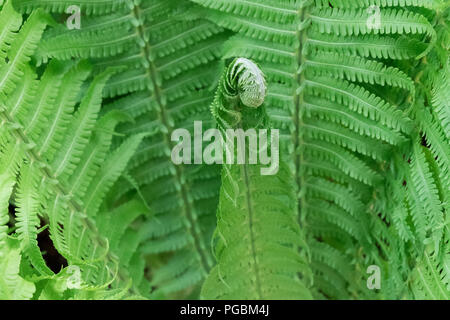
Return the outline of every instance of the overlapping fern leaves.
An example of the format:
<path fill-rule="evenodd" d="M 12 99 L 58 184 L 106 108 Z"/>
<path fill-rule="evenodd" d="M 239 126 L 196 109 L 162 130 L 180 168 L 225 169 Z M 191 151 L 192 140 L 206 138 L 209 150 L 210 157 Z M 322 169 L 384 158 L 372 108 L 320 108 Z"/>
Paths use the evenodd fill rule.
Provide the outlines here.
<path fill-rule="evenodd" d="M 404 157 L 395 159 L 392 179 L 388 179 L 395 192 L 397 202 L 393 204 L 386 201 L 388 209 L 392 214 L 393 224 L 402 241 L 413 246 L 409 253 L 417 257 L 408 280 L 415 297 L 422 299 L 449 299 L 450 290 L 449 281 L 450 246 L 449 241 L 449 176 L 450 152 L 448 122 L 448 113 L 450 106 L 448 97 L 449 85 L 448 75 L 450 71 L 449 66 L 448 52 L 450 47 L 448 39 L 449 21 L 449 9 L 436 16 L 437 43 L 429 55 L 417 64 L 413 71 L 416 75 L 415 80 L 418 89 L 415 101 L 410 110 L 411 116 L 415 123 L 415 130 L 412 135 L 411 147 Z"/>
<path fill-rule="evenodd" d="M 178 16 L 193 5 L 185 1 L 152 0 L 148 1 L 114 1 L 91 4 L 83 1 L 17 1 L 17 6 L 25 11 L 38 7 L 54 12 L 63 12 L 69 5 L 79 5 L 88 16 L 83 18 L 81 30 L 68 30 L 63 26 L 49 31 L 38 49 L 37 58 L 44 62 L 50 58 L 66 59 L 77 58 L 92 58 L 95 74 L 109 66 L 124 65 L 126 71 L 116 74 L 106 86 L 105 95 L 115 100 L 103 110 L 120 110 L 131 116 L 136 123 L 120 125 L 118 130 L 126 135 L 144 132 L 151 132 L 135 155 L 122 182 L 118 184 L 110 203 L 134 198 L 144 198 L 149 207 L 147 211 L 148 222 L 141 228 L 141 234 L 146 243 L 140 250 L 145 254 L 159 257 L 165 262 L 162 268 L 152 268 L 152 286 L 156 288 L 155 295 L 171 293 L 194 285 L 203 279 L 213 265 L 209 247 L 209 240 L 215 224 L 215 214 L 220 183 L 219 167 L 177 166 L 170 159 L 172 147 L 171 132 L 178 127 L 193 130 L 193 120 L 203 120 L 204 129 L 212 124 L 208 107 L 214 95 L 208 90 L 217 78 L 217 60 L 227 35 L 222 28 L 206 20 L 190 21 L 183 20 Z"/>
<path fill-rule="evenodd" d="M 38 298 L 49 294 L 49 284 L 62 280 L 62 285 L 54 294 L 62 294 L 67 288 L 63 281 L 68 277 L 67 270 L 55 273 L 47 266 L 37 242 L 37 234 L 42 231 L 41 219 L 50 230 L 50 236 L 59 253 L 66 258 L 70 266 L 82 271 L 75 292 L 70 293 L 81 298 L 87 291 L 91 293 L 115 281 L 114 287 L 120 288 L 120 281 L 131 281 L 126 272 L 120 271 L 117 259 L 108 244 L 108 239 L 99 232 L 93 221 L 106 194 L 122 172 L 143 138 L 144 134 L 132 135 L 114 151 L 110 150 L 114 128 L 121 120 L 117 112 L 110 113 L 97 120 L 102 100 L 102 92 L 106 82 L 117 70 L 109 69 L 96 77 L 84 93 L 82 100 L 77 100 L 83 85 L 92 68 L 85 62 L 65 65 L 53 60 L 43 73 L 35 71 L 28 63 L 47 25 L 52 22 L 51 17 L 42 10 L 35 10 L 22 26 L 22 16 L 14 11 L 9 1 L 0 13 L 2 32 L 0 43 L 2 54 L 0 62 L 0 135 L 1 231 L 2 281 L 0 287 L 0 298 Z M 9 215 L 9 203 L 16 207 L 13 220 Z M 19 275 L 19 269 L 29 271 Z"/>
<path fill-rule="evenodd" d="M 368 265 L 375 264 L 380 266 L 392 285 L 400 283 L 399 291 L 404 289 L 406 278 L 396 273 L 395 267 L 410 272 L 406 259 L 398 256 L 395 264 L 379 252 L 378 245 L 384 235 L 379 234 L 386 224 L 386 211 L 372 203 L 384 188 L 385 167 L 390 163 L 393 150 L 398 154 L 408 154 L 408 143 L 416 130 L 416 126 L 409 112 L 416 94 L 415 75 L 395 61 L 413 61 L 426 55 L 433 47 L 438 38 L 431 22 L 435 13 L 431 10 L 444 7 L 441 1 L 229 1 L 192 0 L 210 9 L 208 11 L 196 10 L 193 15 L 206 13 L 221 26 L 232 29 L 238 34 L 227 42 L 225 57 L 243 56 L 257 61 L 268 78 L 268 95 L 265 106 L 273 126 L 283 129 L 284 159 L 295 174 L 296 189 L 298 193 L 300 225 L 309 233 L 308 241 L 312 256 L 311 265 L 315 274 L 314 292 L 316 297 L 341 298 L 356 297 L 373 297 L 365 287 L 365 272 Z M 444 228 L 441 200 L 435 187 L 424 191 L 426 181 L 432 178 L 430 168 L 416 182 L 418 191 L 430 206 L 422 206 L 421 216 L 430 214 L 437 217 L 432 233 L 436 243 L 448 249 L 448 241 L 441 241 Z M 371 14 L 366 11 L 369 5 L 379 6 L 381 24 L 372 27 L 367 24 Z M 437 143 L 439 162 L 445 161 L 448 143 L 445 139 Z M 439 140 L 443 134 L 427 126 Z M 441 163 L 440 172 L 445 178 L 446 164 Z M 393 248 L 407 246 L 401 241 L 397 241 Z M 389 290 L 382 291 L 383 297 L 389 296 Z M 448 193 L 444 186 L 441 193 Z M 422 154 L 420 162 L 426 155 Z"/>

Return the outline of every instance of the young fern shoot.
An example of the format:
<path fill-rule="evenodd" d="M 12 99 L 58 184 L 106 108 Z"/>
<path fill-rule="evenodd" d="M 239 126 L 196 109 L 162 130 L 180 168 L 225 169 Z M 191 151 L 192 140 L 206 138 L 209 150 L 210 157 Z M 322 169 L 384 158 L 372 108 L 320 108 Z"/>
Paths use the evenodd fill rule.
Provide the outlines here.
<path fill-rule="evenodd" d="M 222 171 L 222 184 L 217 214 L 218 224 L 214 236 L 214 252 L 217 263 L 203 285 L 201 297 L 207 299 L 309 299 L 311 295 L 306 284 L 310 272 L 307 266 L 302 232 L 297 224 L 295 210 L 297 203 L 293 189 L 292 175 L 283 164 L 276 175 L 261 175 L 259 165 L 243 164 L 224 164 Z M 267 119 L 262 104 L 266 95 L 266 83 L 263 74 L 257 65 L 248 59 L 236 58 L 226 69 L 220 82 L 212 108 L 212 112 L 223 137 L 229 134 L 229 129 L 252 130 L 265 128 Z M 227 143 L 225 152 L 236 154 L 238 151 Z M 250 152 L 249 147 L 245 147 L 245 153 Z"/>

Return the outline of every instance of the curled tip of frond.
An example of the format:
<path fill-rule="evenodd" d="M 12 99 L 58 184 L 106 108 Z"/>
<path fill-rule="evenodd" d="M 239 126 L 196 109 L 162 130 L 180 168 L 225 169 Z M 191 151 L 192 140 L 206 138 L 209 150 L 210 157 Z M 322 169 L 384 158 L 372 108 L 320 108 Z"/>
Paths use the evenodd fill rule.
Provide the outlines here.
<path fill-rule="evenodd" d="M 243 104 L 249 107 L 257 108 L 262 105 L 266 96 L 267 87 L 265 78 L 263 73 L 253 61 L 245 58 L 238 58 L 230 65 L 228 75 L 229 76 L 228 83 L 234 85 L 238 85 L 235 87 Z"/>

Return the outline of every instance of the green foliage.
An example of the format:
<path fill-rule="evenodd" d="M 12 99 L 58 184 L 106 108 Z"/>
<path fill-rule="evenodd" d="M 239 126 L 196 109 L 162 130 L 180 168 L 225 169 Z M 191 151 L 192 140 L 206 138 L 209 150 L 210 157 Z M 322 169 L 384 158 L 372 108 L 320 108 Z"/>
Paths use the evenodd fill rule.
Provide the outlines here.
<path fill-rule="evenodd" d="M 222 173 L 222 186 L 217 216 L 218 225 L 214 235 L 214 248 L 217 264 L 211 272 L 202 289 L 202 297 L 209 299 L 307 299 L 312 297 L 300 276 L 310 276 L 306 258 L 298 253 L 304 248 L 303 236 L 296 221 L 296 196 L 293 190 L 293 177 L 284 165 L 277 175 L 260 175 L 260 165 L 235 165 L 225 164 Z M 219 88 L 212 106 L 212 110 L 225 141 L 227 129 L 250 129 L 256 123 L 256 129 L 261 128 L 265 121 L 264 111 L 257 108 L 263 103 L 266 90 L 264 77 L 258 68 L 250 60 L 236 59 L 229 66 L 219 84 Z M 234 153 L 238 150 L 227 150 Z"/>
<path fill-rule="evenodd" d="M 447 0 L 129 0 L 114 1 L 36 0 L 0 0 L 0 299 L 121 299 L 125 298 L 304 299 L 450 299 L 449 173 L 450 151 L 450 10 Z M 260 175 L 260 165 L 239 164 L 209 165 L 172 163 L 172 131 L 183 127 L 193 134 L 193 121 L 203 121 L 203 130 L 218 127 L 224 137 L 227 129 L 280 129 L 280 169 L 273 177 Z M 81 30 L 68 30 L 66 9 L 74 5 L 81 7 Z M 381 290 L 369 290 L 366 284 L 370 264 L 381 267 Z M 54 248 L 62 262 L 56 268 L 48 262 Z M 49 232 L 51 248 L 44 248 L 40 238 Z"/>
<path fill-rule="evenodd" d="M 410 277 L 411 285 L 415 297 L 422 299 L 448 299 L 450 295 L 450 287 L 449 264 L 450 260 L 449 239 L 449 193 L 450 187 L 449 176 L 450 154 L 448 123 L 448 117 L 443 114 L 450 110 L 449 99 L 444 100 L 449 91 L 450 61 L 448 55 L 449 43 L 447 34 L 439 32 L 449 28 L 448 11 L 438 18 L 438 43 L 427 57 L 423 59 L 423 63 L 416 66 L 416 82 L 419 89 L 416 97 L 416 101 L 411 110 L 411 114 L 414 121 L 416 130 L 412 136 L 412 146 L 404 159 L 397 158 L 394 164 L 399 173 L 392 182 L 398 191 L 397 196 L 399 201 L 407 208 L 403 209 L 393 206 L 394 212 L 403 211 L 401 218 L 394 222 L 395 226 L 401 230 L 403 225 L 408 230 L 409 238 L 403 236 L 402 240 L 415 245 L 413 252 L 418 257 Z"/>
<path fill-rule="evenodd" d="M 209 247 L 209 240 L 215 224 L 215 209 L 217 205 L 220 182 L 219 167 L 177 166 L 171 162 L 171 151 L 174 145 L 171 139 L 171 131 L 180 127 L 192 130 L 193 120 L 203 120 L 203 126 L 213 125 L 209 112 L 209 106 L 214 94 L 208 90 L 217 77 L 217 60 L 220 56 L 221 46 L 227 34 L 223 29 L 205 20 L 187 21 L 181 19 L 181 14 L 191 6 L 187 1 L 171 1 L 159 0 L 137 2 L 129 1 L 114 1 L 96 4 L 73 1 L 36 2 L 16 1 L 17 6 L 26 12 L 38 6 L 53 12 L 63 12 L 69 5 L 79 5 L 90 16 L 83 18 L 81 30 L 68 30 L 63 24 L 49 31 L 41 43 L 36 56 L 41 63 L 51 58 L 66 60 L 73 58 L 91 58 L 95 73 L 99 73 L 106 67 L 119 65 L 126 66 L 125 71 L 115 74 L 105 87 L 105 95 L 115 100 L 103 110 L 118 110 L 129 115 L 136 122 L 132 127 L 128 124 L 120 125 L 118 131 L 126 136 L 146 132 L 150 133 L 134 156 L 123 179 L 116 185 L 109 203 L 113 204 L 144 197 L 147 206 L 146 221 L 139 232 L 145 242 L 139 250 L 143 253 L 165 261 L 161 268 L 152 268 L 152 286 L 157 288 L 153 296 L 158 297 L 190 287 L 203 279 L 214 264 Z M 117 138 L 114 142 L 118 143 L 123 139 Z"/>
<path fill-rule="evenodd" d="M 94 79 L 80 101 L 78 97 L 91 68 L 87 62 L 65 65 L 53 60 L 40 76 L 28 63 L 50 18 L 41 10 L 34 11 L 23 25 L 21 16 L 7 3 L 1 14 L 8 32 L 1 43 L 5 56 L 1 64 L 0 118 L 2 130 L 0 136 L 0 163 L 2 182 L 1 241 L 2 269 L 7 275 L 1 289 L 2 298 L 28 298 L 45 296 L 47 290 L 39 288 L 42 281 L 55 281 L 64 276 L 65 271 L 59 271 L 57 275 L 47 266 L 37 242 L 37 235 L 48 226 L 55 247 L 67 260 L 69 267 L 74 266 L 82 271 L 78 289 L 96 289 L 114 281 L 119 289 L 131 277 L 124 271 L 118 269 L 118 259 L 109 248 L 108 239 L 99 232 L 93 221 L 107 192 L 118 178 L 145 135 L 141 134 L 132 135 L 115 150 L 111 150 L 113 130 L 123 116 L 113 112 L 105 115 L 98 120 L 102 99 L 102 92 L 106 82 L 117 69 L 108 69 Z M 8 203 L 15 206 L 15 216 L 12 221 L 8 214 Z M 19 273 L 19 265 L 30 272 Z M 82 295 L 81 291 L 71 293 L 75 297 Z M 12 226 L 9 232 L 7 223 Z M 122 280 L 116 275 L 121 274 Z"/>
<path fill-rule="evenodd" d="M 441 43 L 435 25 L 437 19 L 446 19 L 442 14 L 443 2 L 432 1 L 269 1 L 264 5 L 258 1 L 223 1 L 193 0 L 209 9 L 192 9 L 191 17 L 207 15 L 218 24 L 238 33 L 225 44 L 225 57 L 242 56 L 257 61 L 267 76 L 268 94 L 265 105 L 272 127 L 283 129 L 282 140 L 284 158 L 293 173 L 299 202 L 297 213 L 311 250 L 311 266 L 315 275 L 313 292 L 317 298 L 374 297 L 365 286 L 366 268 L 373 263 L 379 265 L 390 286 L 380 291 L 380 297 L 415 297 L 407 282 L 414 269 L 409 264 L 422 259 L 424 253 L 409 247 L 408 237 L 414 237 L 409 228 L 409 205 L 402 200 L 406 195 L 403 185 L 386 187 L 391 181 L 386 179 L 397 158 L 407 157 L 414 149 L 420 160 L 410 162 L 415 187 L 414 194 L 423 209 L 415 219 L 421 219 L 433 239 L 435 247 L 441 246 L 448 254 L 448 239 L 444 239 L 445 213 L 443 204 L 447 203 L 442 197 L 448 196 L 448 186 L 442 186 L 440 192 L 432 180 L 437 174 L 446 179 L 448 170 L 448 141 L 434 119 L 425 116 L 413 117 L 413 110 L 423 111 L 422 91 L 415 78 L 418 72 L 400 61 L 413 61 L 426 55 Z M 435 175 L 425 162 L 425 154 L 416 147 L 412 148 L 418 126 L 422 126 L 436 142 L 428 145 L 436 158 Z M 366 10 L 369 5 L 379 5 L 381 24 L 372 30 L 367 23 L 371 13 Z M 441 110 L 449 108 L 440 103 L 441 118 L 446 119 Z M 445 284 L 446 277 L 438 271 Z M 392 218 L 395 230 L 389 225 Z M 385 251 L 385 241 L 390 246 Z M 448 53 L 440 53 L 448 59 Z M 423 221 L 427 215 L 430 221 Z"/>

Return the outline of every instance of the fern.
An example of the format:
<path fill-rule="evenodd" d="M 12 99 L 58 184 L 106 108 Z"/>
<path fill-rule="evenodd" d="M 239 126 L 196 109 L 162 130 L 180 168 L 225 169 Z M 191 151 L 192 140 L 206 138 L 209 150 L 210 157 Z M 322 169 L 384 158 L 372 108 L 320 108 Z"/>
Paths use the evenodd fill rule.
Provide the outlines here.
<path fill-rule="evenodd" d="M 138 4 L 130 1 L 90 4 L 84 2 L 62 1 L 16 1 L 17 7 L 24 11 L 40 7 L 52 12 L 62 12 L 70 5 L 79 5 L 89 17 L 83 19 L 83 29 L 69 31 L 63 26 L 57 27 L 47 33 L 40 45 L 36 56 L 39 62 L 44 63 L 51 58 L 66 60 L 73 58 L 91 58 L 95 74 L 110 66 L 122 65 L 126 71 L 115 74 L 105 87 L 105 95 L 115 100 L 103 110 L 119 110 L 125 112 L 136 121 L 134 125 L 119 125 L 119 131 L 127 136 L 144 132 L 150 132 L 127 168 L 127 173 L 112 193 L 114 197 L 107 201 L 114 207 L 116 202 L 131 201 L 137 198 L 144 198 L 149 208 L 146 212 L 147 220 L 142 228 L 144 245 L 140 249 L 145 255 L 162 256 L 167 260 L 165 266 L 152 272 L 154 296 L 159 297 L 196 285 L 206 276 L 214 263 L 208 247 L 211 234 L 215 225 L 214 209 L 217 205 L 220 182 L 218 167 L 187 167 L 173 165 L 170 154 L 174 144 L 171 140 L 171 132 L 180 126 L 192 130 L 193 120 L 204 120 L 204 126 L 212 125 L 208 107 L 214 96 L 208 89 L 216 79 L 217 63 L 222 43 L 228 34 L 221 28 L 205 20 L 193 22 L 181 20 L 182 12 L 192 6 L 186 1 L 177 2 L 154 0 Z M 176 278 L 167 278 L 166 274 L 177 274 Z M 114 143 L 118 143 L 123 139 L 117 138 Z"/>
<path fill-rule="evenodd" d="M 412 222 L 408 228 L 412 234 L 411 239 L 403 239 L 416 244 L 413 252 L 417 257 L 417 262 L 410 277 L 411 281 L 410 287 L 415 297 L 421 299 L 448 299 L 450 292 L 448 262 L 449 256 L 448 199 L 450 187 L 448 175 L 450 148 L 447 135 L 446 118 L 441 111 L 449 109 L 448 100 L 444 101 L 442 97 L 448 89 L 444 89 L 449 68 L 449 61 L 446 52 L 448 45 L 445 35 L 438 33 L 438 42 L 426 59 L 430 62 L 418 66 L 416 71 L 418 75 L 415 80 L 419 89 L 416 98 L 416 103 L 412 106 L 411 111 L 417 130 L 413 136 L 411 151 L 405 156 L 409 163 L 402 159 L 397 159 L 395 165 L 400 173 L 395 181 L 398 199 L 406 204 L 402 224 L 410 217 Z M 448 10 L 438 17 L 437 31 L 441 27 L 448 26 Z"/>
<path fill-rule="evenodd" d="M 348 293 L 359 297 L 370 294 L 365 287 L 362 273 L 358 276 L 358 270 L 365 270 L 370 261 L 382 264 L 383 253 L 375 246 L 380 230 L 369 231 L 378 223 L 378 206 L 369 205 L 383 187 L 384 167 L 391 161 L 394 150 L 406 150 L 414 131 L 415 124 L 405 111 L 412 106 L 405 101 L 391 102 L 391 96 L 415 97 L 417 88 L 411 76 L 396 65 L 392 60 L 419 59 L 432 51 L 437 39 L 437 32 L 422 11 L 413 9 L 422 7 L 439 10 L 444 4 L 435 1 L 323 1 L 261 2 L 192 0 L 210 9 L 193 9 L 190 16 L 207 15 L 218 24 L 238 33 L 225 44 L 225 57 L 242 56 L 256 60 L 268 78 L 268 94 L 265 105 L 273 127 L 283 129 L 282 137 L 285 159 L 294 175 L 299 201 L 297 212 L 300 224 L 309 234 L 308 241 L 311 246 L 312 265 L 317 285 L 314 289 L 316 296 L 334 297 L 344 286 Z M 380 5 L 381 27 L 369 30 L 367 23 L 369 15 L 365 9 L 370 5 Z M 354 275 L 351 277 L 342 270 L 349 268 L 343 265 L 354 265 Z M 435 203 L 436 190 L 430 189 L 430 204 Z M 442 229 L 442 213 L 434 223 Z M 333 255 L 341 255 L 342 265 L 337 264 Z M 330 212 L 340 213 L 339 218 L 329 218 Z M 323 270 L 336 270 L 333 278 Z M 444 151 L 443 146 L 439 144 L 440 160 Z M 385 273 L 392 274 L 388 265 L 382 265 L 387 268 Z M 446 164 L 440 167 L 445 176 Z M 326 207 L 328 215 L 320 214 Z M 373 60 L 379 58 L 391 60 Z"/>
<path fill-rule="evenodd" d="M 40 218 L 48 225 L 54 245 L 67 260 L 70 266 L 75 265 L 81 269 L 83 286 L 87 288 L 100 287 L 116 279 L 117 259 L 108 249 L 108 240 L 99 233 L 93 220 L 99 208 L 99 204 L 123 170 L 145 135 L 141 134 L 132 136 L 114 151 L 110 151 L 112 132 L 119 120 L 111 114 L 105 115 L 101 120 L 97 121 L 102 99 L 101 94 L 107 80 L 118 70 L 110 69 L 96 77 L 79 103 L 78 96 L 81 86 L 89 74 L 91 67 L 85 62 L 66 67 L 56 61 L 52 61 L 40 78 L 28 62 L 47 24 L 51 22 L 50 17 L 41 10 L 34 11 L 23 25 L 21 15 L 14 13 L 9 1 L 1 13 L 10 19 L 5 60 L 0 70 L 1 78 L 0 120 L 2 124 L 0 156 L 2 183 L 2 244 L 2 255 L 11 259 L 5 261 L 4 270 L 11 273 L 11 281 L 27 287 L 26 298 L 31 298 L 35 288 L 33 283 L 19 279 L 17 264 L 29 264 L 33 272 L 26 277 L 45 279 L 52 279 L 56 277 L 53 271 L 47 266 L 37 242 L 37 235 L 41 230 Z M 7 202 L 15 204 L 15 231 L 10 235 L 12 240 L 7 240 L 8 232 L 5 226 L 9 222 Z M 2 287 L 2 297 L 18 297 L 10 283 Z M 82 180 L 84 188 L 74 189 L 75 184 L 67 183 Z M 107 156 L 111 165 L 105 165 L 102 171 L 98 169 Z M 27 259 L 20 262 L 20 256 Z"/>
<path fill-rule="evenodd" d="M 215 254 L 218 264 L 211 272 L 202 289 L 202 297 L 212 299 L 302 299 L 311 298 L 309 291 L 298 274 L 308 274 L 306 259 L 299 254 L 299 250 L 303 249 L 302 235 L 295 219 L 296 198 L 290 187 L 293 183 L 289 172 L 283 165 L 279 174 L 272 176 L 261 176 L 259 165 L 227 165 L 222 170 L 222 186 L 217 216 L 218 224 L 215 234 Z M 232 62 L 223 75 L 212 109 L 223 137 L 225 140 L 227 128 L 240 129 L 254 128 L 251 124 L 264 122 L 264 112 L 256 109 L 263 103 L 266 91 L 264 77 L 256 65 L 245 59 L 237 59 Z M 235 153 L 236 149 L 227 151 Z"/>

